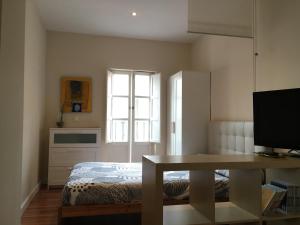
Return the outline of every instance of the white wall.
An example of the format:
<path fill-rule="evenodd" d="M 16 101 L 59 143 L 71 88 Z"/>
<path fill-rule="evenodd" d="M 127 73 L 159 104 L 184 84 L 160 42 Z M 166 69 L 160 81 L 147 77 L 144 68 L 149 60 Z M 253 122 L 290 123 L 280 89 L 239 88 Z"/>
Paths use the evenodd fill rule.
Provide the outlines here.
<path fill-rule="evenodd" d="M 259 55 L 256 58 L 256 76 L 254 79 L 253 62 L 253 45 L 251 39 L 242 39 L 230 37 L 204 36 L 197 41 L 193 46 L 193 65 L 194 69 L 212 71 L 212 120 L 252 120 L 252 99 L 251 95 L 254 90 L 267 90 L 291 88 L 300 88 L 300 65 L 299 61 L 300 55 L 300 28 L 299 26 L 300 16 L 299 12 L 300 4 L 299 0 L 291 0 L 287 1 L 277 0 L 259 0 L 257 6 L 257 51 Z"/>
<path fill-rule="evenodd" d="M 211 72 L 211 120 L 252 120 L 252 92 L 254 87 L 253 64 L 253 43 L 252 39 L 220 36 L 210 36 L 206 35 L 201 37 L 198 41 L 194 43 L 192 50 L 193 69 Z"/>
<path fill-rule="evenodd" d="M 27 0 L 26 5 L 25 41 L 25 62 L 24 85 L 24 107 L 23 130 L 23 144 L 22 167 L 22 205 L 26 204 L 31 193 L 39 183 L 40 179 L 39 169 L 40 167 L 40 152 L 45 145 L 43 143 L 45 131 L 44 132 L 45 116 L 45 83 L 46 73 L 45 69 L 46 59 L 46 31 L 41 22 L 36 6 L 32 0 Z"/>
<path fill-rule="evenodd" d="M 260 0 L 258 5 L 259 9 L 258 16 L 258 38 L 257 43 L 258 47 L 257 51 L 259 54 L 257 58 L 257 90 L 267 90 L 291 88 L 300 88 L 300 65 L 299 61 L 300 57 L 300 29 L 299 25 L 300 17 L 299 11 L 300 7 L 300 1 L 296 0 L 283 1 L 279 0 Z"/>
<path fill-rule="evenodd" d="M 2 25 L 0 55 L 0 100 L 1 104 L 0 123 L 0 175 L 1 179 L 0 192 L 0 225 L 16 225 L 20 223 L 21 180 L 21 169 L 23 122 L 23 109 L 24 77 L 24 54 L 25 20 L 25 1 L 13 0 L 3 0 L 2 15 Z"/>
<path fill-rule="evenodd" d="M 162 76 L 162 112 L 161 121 L 166 121 L 166 97 L 167 93 L 166 88 L 166 82 L 169 76 L 180 70 L 190 68 L 191 56 L 191 45 L 167 42 L 120 38 L 94 36 L 70 33 L 52 32 L 48 32 L 47 51 L 47 128 L 54 127 L 59 109 L 60 83 L 61 76 L 87 76 L 92 78 L 93 86 L 93 98 L 92 113 L 69 114 L 65 115 L 65 123 L 66 127 L 99 127 L 103 128 L 102 139 L 101 161 L 128 161 L 128 147 L 123 145 L 104 145 L 106 112 L 106 69 L 112 68 L 148 70 L 161 72 Z M 162 143 L 158 148 L 158 152 L 164 152 L 166 143 L 166 123 L 162 122 Z M 47 170 L 47 151 L 44 152 L 44 175 Z"/>

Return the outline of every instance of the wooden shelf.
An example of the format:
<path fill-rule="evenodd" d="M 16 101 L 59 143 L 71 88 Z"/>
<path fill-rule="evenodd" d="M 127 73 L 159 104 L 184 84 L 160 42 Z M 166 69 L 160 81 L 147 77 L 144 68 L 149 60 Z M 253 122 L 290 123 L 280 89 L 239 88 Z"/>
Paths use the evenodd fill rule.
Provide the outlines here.
<path fill-rule="evenodd" d="M 203 215 L 192 206 L 190 205 L 175 205 L 171 206 L 164 206 L 163 209 L 163 224 L 166 225 L 185 225 L 189 224 L 198 225 L 209 225 L 213 224 L 210 220 Z"/>
<path fill-rule="evenodd" d="M 300 213 L 295 213 L 286 215 L 280 214 L 265 216 L 261 216 L 261 169 L 266 168 L 281 171 L 270 177 L 270 179 L 282 179 L 290 176 L 291 182 L 295 182 L 300 185 L 296 169 L 300 169 L 300 160 L 287 158 L 283 159 L 274 159 L 261 157 L 253 155 L 191 155 L 187 156 L 143 156 L 143 202 L 142 225 L 198 225 L 227 224 L 248 224 L 257 225 L 264 221 L 276 221 L 285 220 L 284 223 L 289 224 L 300 224 Z M 163 206 L 163 172 L 172 170 L 190 170 L 190 205 Z M 230 169 L 229 190 L 229 196 L 230 202 L 215 203 L 215 184 L 214 169 Z M 296 223 L 288 221 L 288 219 L 296 219 Z"/>
<path fill-rule="evenodd" d="M 212 224 L 212 222 L 197 210 L 190 205 L 175 205 L 173 206 L 164 206 L 163 211 L 164 225 L 183 225 L 187 224 L 200 225 Z M 260 219 L 256 216 L 230 202 L 215 203 L 215 224 L 225 224 L 244 223 L 259 222 Z"/>
<path fill-rule="evenodd" d="M 216 203 L 215 206 L 215 223 L 218 224 L 228 224 L 241 223 L 256 222 L 260 221 L 258 217 L 239 207 L 233 203 L 231 202 L 222 202 L 220 203 Z"/>
<path fill-rule="evenodd" d="M 196 155 L 187 155 L 169 156 L 151 155 L 143 156 L 145 160 L 149 160 L 149 161 L 157 166 L 161 169 L 165 171 L 176 170 L 190 170 L 213 169 L 246 169 L 281 168 L 279 169 L 288 168 L 300 168 L 300 158 L 290 158 L 292 157 L 274 159 L 255 155 L 228 155 L 198 154 Z"/>

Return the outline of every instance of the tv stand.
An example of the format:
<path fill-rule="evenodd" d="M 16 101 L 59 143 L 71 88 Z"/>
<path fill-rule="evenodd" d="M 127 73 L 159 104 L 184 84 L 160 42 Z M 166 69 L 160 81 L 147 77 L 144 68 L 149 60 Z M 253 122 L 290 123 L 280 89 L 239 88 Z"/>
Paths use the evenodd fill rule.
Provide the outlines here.
<path fill-rule="evenodd" d="M 264 151 L 256 152 L 254 153 L 257 154 L 259 156 L 267 157 L 272 158 L 283 158 L 287 155 L 280 153 L 276 152 L 275 153 L 274 148 L 268 147 L 264 147 L 265 150 Z"/>
<path fill-rule="evenodd" d="M 296 158 L 300 158 L 300 154 L 296 153 L 288 153 L 287 156 L 290 157 Z"/>
<path fill-rule="evenodd" d="M 266 157 L 275 158 L 281 158 L 285 157 L 285 156 L 279 153 L 275 152 L 271 151 L 273 152 L 256 152 L 257 155 Z"/>
<path fill-rule="evenodd" d="M 256 155 L 265 157 L 274 158 L 282 158 L 287 157 L 300 158 L 300 150 L 292 149 L 289 150 L 288 153 L 282 153 L 274 152 L 272 148 L 269 148 L 265 151 L 259 152 L 255 152 L 255 154 L 258 154 Z"/>
<path fill-rule="evenodd" d="M 292 149 L 290 150 L 289 150 L 287 154 L 286 155 L 286 156 L 296 158 L 300 158 L 300 150 Z"/>

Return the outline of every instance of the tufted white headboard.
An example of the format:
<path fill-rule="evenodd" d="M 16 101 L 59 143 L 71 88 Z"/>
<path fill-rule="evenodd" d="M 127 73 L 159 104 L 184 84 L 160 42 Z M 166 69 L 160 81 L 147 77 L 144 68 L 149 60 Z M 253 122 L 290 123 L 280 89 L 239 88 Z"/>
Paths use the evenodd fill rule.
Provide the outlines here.
<path fill-rule="evenodd" d="M 239 121 L 212 121 L 209 125 L 209 154 L 251 154 L 255 151 L 262 151 L 264 147 L 254 146 L 253 126 L 253 122 Z"/>

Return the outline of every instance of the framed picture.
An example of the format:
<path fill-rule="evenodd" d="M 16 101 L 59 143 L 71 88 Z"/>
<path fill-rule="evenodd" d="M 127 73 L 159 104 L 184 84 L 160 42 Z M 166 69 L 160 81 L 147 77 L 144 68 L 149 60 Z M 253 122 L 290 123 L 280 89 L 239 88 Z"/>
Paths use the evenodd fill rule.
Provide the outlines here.
<path fill-rule="evenodd" d="M 91 78 L 85 77 L 63 77 L 61 80 L 61 96 L 60 100 L 61 106 L 61 110 L 64 112 L 91 112 L 92 106 L 92 85 Z"/>

